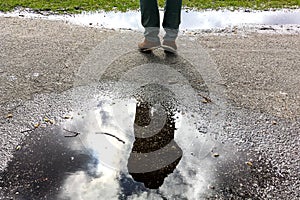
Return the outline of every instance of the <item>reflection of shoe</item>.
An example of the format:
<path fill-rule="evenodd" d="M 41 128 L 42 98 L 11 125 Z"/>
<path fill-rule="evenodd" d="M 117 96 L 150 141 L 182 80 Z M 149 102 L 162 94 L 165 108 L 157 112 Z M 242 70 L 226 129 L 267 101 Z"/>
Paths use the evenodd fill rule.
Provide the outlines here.
<path fill-rule="evenodd" d="M 165 41 L 167 40 L 163 41 L 162 47 L 165 51 L 173 53 L 176 53 L 177 47 L 176 43 L 174 42 L 176 41 Z"/>
<path fill-rule="evenodd" d="M 138 44 L 138 47 L 140 51 L 150 51 L 160 47 L 161 45 L 159 41 L 157 42 L 152 42 L 146 39 L 144 41 Z"/>

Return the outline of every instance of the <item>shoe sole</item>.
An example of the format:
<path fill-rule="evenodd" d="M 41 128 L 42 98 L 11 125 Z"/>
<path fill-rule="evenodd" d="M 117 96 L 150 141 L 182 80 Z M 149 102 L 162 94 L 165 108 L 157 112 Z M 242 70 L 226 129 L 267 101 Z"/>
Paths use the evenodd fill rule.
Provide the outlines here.
<path fill-rule="evenodd" d="M 175 54 L 177 53 L 176 49 L 172 48 L 172 47 L 164 45 L 160 46 L 167 52 Z"/>
<path fill-rule="evenodd" d="M 154 47 L 148 48 L 138 49 L 142 52 L 146 52 L 154 50 L 159 48 L 161 46 L 156 46 Z"/>

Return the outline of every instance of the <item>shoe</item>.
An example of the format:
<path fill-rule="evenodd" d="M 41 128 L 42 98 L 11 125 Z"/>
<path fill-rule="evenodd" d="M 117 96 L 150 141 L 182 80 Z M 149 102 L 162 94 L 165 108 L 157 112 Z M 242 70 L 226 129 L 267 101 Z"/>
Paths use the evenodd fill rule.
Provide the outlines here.
<path fill-rule="evenodd" d="M 160 47 L 161 45 L 162 44 L 158 41 L 159 42 L 152 42 L 146 39 L 144 41 L 138 44 L 138 46 L 139 50 L 143 52 L 148 51 L 150 51 Z"/>
<path fill-rule="evenodd" d="M 174 55 L 177 51 L 177 46 L 175 41 L 163 41 L 162 48 L 167 52 L 174 53 Z"/>

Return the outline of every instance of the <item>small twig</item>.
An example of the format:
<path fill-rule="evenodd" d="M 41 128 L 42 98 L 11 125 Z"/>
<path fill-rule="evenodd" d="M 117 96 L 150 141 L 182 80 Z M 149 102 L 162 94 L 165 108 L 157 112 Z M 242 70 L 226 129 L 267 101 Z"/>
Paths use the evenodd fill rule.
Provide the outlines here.
<path fill-rule="evenodd" d="M 110 136 L 116 138 L 116 139 L 124 144 L 125 144 L 125 141 L 116 136 L 109 133 L 96 132 L 96 134 L 101 134 Z"/>
<path fill-rule="evenodd" d="M 26 130 L 19 132 L 21 133 L 25 133 L 32 132 L 36 129 L 28 129 L 30 130 Z"/>
<path fill-rule="evenodd" d="M 69 133 L 75 134 L 73 135 L 69 136 L 71 135 L 67 136 L 63 136 L 66 137 L 78 137 L 76 136 L 80 135 L 80 133 L 73 131 L 68 130 L 66 129 L 62 129 L 65 131 Z"/>
<path fill-rule="evenodd" d="M 205 101 L 207 103 L 212 103 L 212 100 L 210 98 L 199 93 L 198 95 L 202 97 Z"/>

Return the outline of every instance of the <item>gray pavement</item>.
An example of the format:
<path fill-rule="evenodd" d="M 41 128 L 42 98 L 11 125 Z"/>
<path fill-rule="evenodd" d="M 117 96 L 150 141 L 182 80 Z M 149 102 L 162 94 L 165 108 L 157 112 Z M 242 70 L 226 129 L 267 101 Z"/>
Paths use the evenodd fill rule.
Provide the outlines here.
<path fill-rule="evenodd" d="M 158 191 L 148 190 L 138 185 L 137 189 L 128 189 L 121 195 L 114 196 L 114 186 L 108 185 L 111 190 L 99 189 L 99 193 L 110 193 L 102 198 L 136 199 L 140 198 L 165 199 L 299 199 L 300 159 L 299 155 L 300 105 L 300 35 L 263 34 L 240 32 L 229 34 L 212 35 L 194 34 L 193 36 L 181 35 L 178 41 L 179 47 L 178 56 L 166 55 L 160 49 L 150 54 L 140 54 L 136 48 L 136 43 L 142 39 L 141 33 L 130 31 L 117 31 L 75 26 L 63 22 L 13 18 L 0 18 L 0 86 L 1 90 L 0 103 L 1 157 L 0 166 L 1 174 L 0 185 L 2 198 L 27 199 L 79 199 L 81 194 L 73 192 L 62 194 L 61 189 L 70 190 L 67 180 L 77 180 L 73 177 L 65 178 L 62 173 L 55 173 L 61 167 L 68 174 L 74 173 L 79 169 L 87 170 L 83 163 L 94 163 L 93 158 L 72 150 L 73 146 L 63 136 L 62 126 L 72 127 L 83 122 L 79 120 L 77 115 L 82 114 L 105 96 L 116 98 L 117 94 L 124 92 L 129 94 L 133 90 L 152 81 L 170 87 L 184 112 L 181 112 L 183 122 L 174 139 L 183 151 L 183 156 L 174 173 L 168 176 Z M 79 159 L 76 165 L 67 158 Z M 163 98 L 163 94 L 157 93 L 154 98 Z M 31 184 L 34 178 L 38 184 Z"/>

